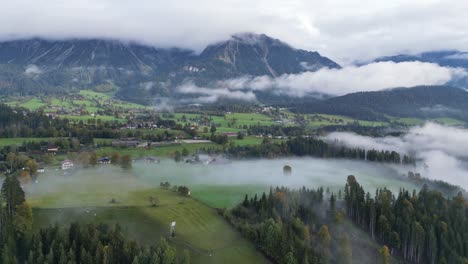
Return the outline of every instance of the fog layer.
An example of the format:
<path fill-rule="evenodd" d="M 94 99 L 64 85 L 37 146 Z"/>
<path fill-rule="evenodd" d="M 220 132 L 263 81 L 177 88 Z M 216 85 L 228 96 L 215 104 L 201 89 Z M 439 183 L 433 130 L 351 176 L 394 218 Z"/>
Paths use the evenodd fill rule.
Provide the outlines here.
<path fill-rule="evenodd" d="M 162 182 L 167 181 L 173 185 L 187 185 L 192 191 L 192 195 L 213 206 L 231 206 L 239 202 L 247 192 L 251 194 L 266 191 L 273 186 L 287 186 L 293 188 L 298 188 L 304 186 L 308 188 L 329 187 L 333 192 L 343 188 L 345 184 L 347 175 L 354 174 L 360 183 L 372 194 L 376 188 L 387 187 L 394 191 L 403 188 L 414 189 L 413 185 L 408 184 L 401 175 L 410 168 L 354 161 L 327 159 L 294 159 L 236 161 L 229 164 L 219 165 L 211 165 L 176 163 L 171 160 L 164 160 L 159 164 L 153 164 L 135 163 L 133 169 L 127 172 L 111 165 L 103 166 L 92 169 L 84 169 L 74 174 L 64 175 L 62 171 L 51 171 L 41 175 L 37 184 L 26 186 L 28 198 L 33 204 L 43 207 L 64 207 L 109 205 L 109 201 L 114 198 L 128 205 L 132 203 L 132 192 L 157 187 Z M 286 164 L 292 167 L 292 175 L 283 175 L 283 168 Z M 222 201 L 209 200 L 217 192 L 216 198 Z"/>
<path fill-rule="evenodd" d="M 324 138 L 329 141 L 333 141 L 337 140 L 347 146 L 381 150 L 394 150 L 398 152 L 412 155 L 419 159 L 418 170 L 422 173 L 424 177 L 441 180 L 460 186 L 466 189 L 468 188 L 468 164 L 466 161 L 468 158 L 468 152 L 465 150 L 468 145 L 468 130 L 466 129 L 445 126 L 433 123 L 427 123 L 424 125 L 411 128 L 403 137 L 390 137 L 376 138 L 357 135 L 352 133 L 338 132 L 330 133 Z"/>

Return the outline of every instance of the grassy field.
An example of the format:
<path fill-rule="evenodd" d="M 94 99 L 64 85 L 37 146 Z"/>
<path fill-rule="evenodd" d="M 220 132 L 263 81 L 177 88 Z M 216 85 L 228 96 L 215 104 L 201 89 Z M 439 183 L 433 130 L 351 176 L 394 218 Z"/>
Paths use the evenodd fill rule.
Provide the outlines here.
<path fill-rule="evenodd" d="M 181 143 L 183 144 L 167 146 L 153 147 L 148 149 L 144 148 L 131 148 L 109 147 L 104 147 L 97 150 L 98 155 L 102 155 L 109 154 L 116 151 L 123 155 L 130 155 L 133 157 L 153 156 L 164 157 L 169 157 L 173 155 L 177 150 L 181 151 L 184 147 L 191 153 L 195 153 L 197 149 L 204 148 L 222 148 L 222 146 L 214 143 L 203 143 L 195 144 Z"/>
<path fill-rule="evenodd" d="M 217 127 L 217 132 L 236 132 L 244 130 L 244 126 L 258 125 L 262 125 L 269 126 L 275 124 L 273 120 L 270 116 L 264 114 L 252 113 L 233 113 L 231 114 L 226 114 L 223 116 L 214 116 L 216 115 L 209 116 L 210 122 L 215 124 Z M 173 118 L 167 118 L 172 119 L 179 123 L 184 124 L 183 117 L 189 122 L 196 122 L 203 116 L 199 114 L 185 113 L 175 113 Z"/>
<path fill-rule="evenodd" d="M 23 142 L 28 142 L 35 141 L 33 142 L 42 141 L 48 141 L 51 139 L 49 138 L 0 138 L 0 147 L 6 146 L 9 145 L 22 145 Z"/>
<path fill-rule="evenodd" d="M 117 118 L 113 116 L 98 116 L 94 117 L 90 115 L 81 115 L 77 116 L 73 115 L 62 115 L 59 117 L 64 118 L 66 118 L 70 120 L 81 121 L 85 122 L 90 119 L 101 119 L 101 121 L 117 121 L 121 123 L 125 123 L 128 121 L 125 119 L 121 118 Z"/>
<path fill-rule="evenodd" d="M 310 114 L 304 115 L 308 123 L 308 127 L 313 129 L 324 126 L 337 125 L 343 125 L 351 123 L 358 122 L 362 126 L 386 126 L 389 124 L 385 122 L 378 122 L 354 119 L 349 117 L 337 115 L 319 114 Z"/>
<path fill-rule="evenodd" d="M 437 118 L 432 120 L 433 121 L 444 125 L 453 126 L 464 126 L 466 123 L 463 121 L 457 119 L 451 118 Z"/>
<path fill-rule="evenodd" d="M 51 176 L 42 179 L 43 187 L 39 186 L 37 190 L 28 190 L 28 199 L 34 209 L 34 225 L 35 229 L 55 223 L 66 225 L 73 221 L 98 223 L 103 222 L 112 224 L 118 222 L 123 228 L 123 232 L 127 237 L 146 243 L 156 242 L 162 237 L 167 237 L 170 223 L 176 220 L 176 237 L 169 242 L 179 250 L 188 249 L 191 253 L 192 263 L 267 263 L 261 254 L 257 252 L 252 244 L 246 240 L 236 231 L 212 208 L 192 198 L 185 197 L 175 192 L 159 188 L 150 188 L 129 175 L 124 175 L 116 169 L 111 176 L 78 174 L 73 175 L 74 179 L 57 176 Z M 155 207 L 150 206 L 149 200 L 150 196 L 158 197 L 159 205 Z M 47 187 L 45 181 L 55 181 Z M 111 198 L 117 200 L 115 204 L 110 203 Z"/>

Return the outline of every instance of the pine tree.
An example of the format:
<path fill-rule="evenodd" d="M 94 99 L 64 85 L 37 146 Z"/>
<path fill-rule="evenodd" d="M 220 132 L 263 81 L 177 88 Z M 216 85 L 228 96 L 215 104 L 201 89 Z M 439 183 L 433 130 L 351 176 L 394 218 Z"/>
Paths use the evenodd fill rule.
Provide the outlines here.
<path fill-rule="evenodd" d="M 17 206 L 21 204 L 25 201 L 25 194 L 21 187 L 17 177 L 13 175 L 8 175 L 5 179 L 2 185 L 1 194 L 4 198 L 6 202 L 7 208 L 7 214 L 10 219 L 12 219 L 15 213 Z"/>

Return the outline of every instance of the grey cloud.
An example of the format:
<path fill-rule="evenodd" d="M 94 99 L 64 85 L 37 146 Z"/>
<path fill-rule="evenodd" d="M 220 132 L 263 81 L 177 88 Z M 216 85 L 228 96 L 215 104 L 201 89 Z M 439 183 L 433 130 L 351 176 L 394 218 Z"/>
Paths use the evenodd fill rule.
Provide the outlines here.
<path fill-rule="evenodd" d="M 67 1 L 53 0 L 42 1 L 28 0 L 16 0 L 2 2 L 2 14 L 0 18 L 0 38 L 7 39 L 37 36 L 56 38 L 77 37 L 95 38 L 100 37 L 135 41 L 158 46 L 177 46 L 199 50 L 208 44 L 228 38 L 232 33 L 243 32 L 264 33 L 283 40 L 295 47 L 318 51 L 342 63 L 346 63 L 400 52 L 418 52 L 437 49 L 465 49 L 468 42 L 467 21 L 464 14 L 468 7 L 468 2 L 455 0 L 375 1 L 340 0 L 322 1 L 310 1 L 300 0 L 292 1 L 270 0 L 249 1 L 245 0 L 224 0 L 220 1 L 206 0 L 195 1 L 185 0 L 171 2 L 158 0 L 140 0 L 136 1 L 114 0 L 71 0 Z"/>

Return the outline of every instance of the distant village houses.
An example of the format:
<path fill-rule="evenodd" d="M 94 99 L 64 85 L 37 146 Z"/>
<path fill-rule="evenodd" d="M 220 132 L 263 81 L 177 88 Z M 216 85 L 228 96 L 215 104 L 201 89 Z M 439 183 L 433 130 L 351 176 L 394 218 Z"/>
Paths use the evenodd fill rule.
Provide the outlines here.
<path fill-rule="evenodd" d="M 111 164 L 111 159 L 108 157 L 102 157 L 98 159 L 98 164 Z"/>
<path fill-rule="evenodd" d="M 61 169 L 64 170 L 70 169 L 74 167 L 74 165 L 73 161 L 66 159 L 68 160 L 64 160 L 61 165 Z"/>

